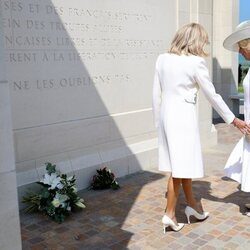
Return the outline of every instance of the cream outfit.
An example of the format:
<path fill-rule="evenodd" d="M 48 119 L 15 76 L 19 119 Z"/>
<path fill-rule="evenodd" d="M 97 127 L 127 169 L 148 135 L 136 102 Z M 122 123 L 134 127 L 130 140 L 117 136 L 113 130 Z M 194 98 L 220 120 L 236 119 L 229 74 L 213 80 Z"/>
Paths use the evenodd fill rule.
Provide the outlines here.
<path fill-rule="evenodd" d="M 240 183 L 241 183 L 241 190 L 246 192 L 250 192 L 250 140 L 248 139 L 244 136 L 240 140 L 235 147 L 230 155 L 225 167 L 225 175 L 230 178 Z M 250 70 L 248 70 L 248 72 L 243 82 L 244 94 L 244 114 L 245 120 L 249 125 L 250 121 Z"/>
<path fill-rule="evenodd" d="M 159 138 L 159 170 L 164 171 L 171 172 L 173 177 L 180 178 L 200 178 L 204 176 L 199 130 L 196 109 L 196 98 L 199 88 L 201 88 L 209 102 L 222 117 L 226 123 L 232 123 L 234 116 L 218 93 L 217 95 L 209 77 L 209 73 L 204 59 L 200 57 L 191 55 L 189 56 L 166 53 L 159 56 L 156 62 L 155 74 L 153 88 L 153 109 L 156 127 L 158 128 Z"/>

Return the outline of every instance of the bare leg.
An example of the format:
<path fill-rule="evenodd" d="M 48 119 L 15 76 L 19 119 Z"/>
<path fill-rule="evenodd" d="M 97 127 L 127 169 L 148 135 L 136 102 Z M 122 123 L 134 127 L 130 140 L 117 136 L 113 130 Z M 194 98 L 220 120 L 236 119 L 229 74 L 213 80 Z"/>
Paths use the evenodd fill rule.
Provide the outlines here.
<path fill-rule="evenodd" d="M 201 204 L 196 201 L 193 194 L 192 187 L 192 179 L 182 179 L 182 184 L 184 192 L 188 206 L 189 206 L 195 209 L 197 212 L 202 213 L 203 213 L 203 210 Z"/>
<path fill-rule="evenodd" d="M 167 202 L 167 205 L 165 211 L 167 216 L 173 220 L 175 222 L 176 222 L 175 213 L 176 204 L 178 199 L 180 187 L 181 185 L 181 179 L 179 178 L 174 178 L 171 176 L 170 175 L 168 182 Z"/>

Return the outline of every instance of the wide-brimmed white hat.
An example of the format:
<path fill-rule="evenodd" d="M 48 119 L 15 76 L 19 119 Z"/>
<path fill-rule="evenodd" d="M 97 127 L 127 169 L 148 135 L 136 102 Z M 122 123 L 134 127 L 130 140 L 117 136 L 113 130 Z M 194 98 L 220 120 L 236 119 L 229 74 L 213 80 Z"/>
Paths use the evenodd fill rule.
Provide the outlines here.
<path fill-rule="evenodd" d="M 223 43 L 224 48 L 233 51 L 237 51 L 238 53 L 239 49 L 238 42 L 245 39 L 250 38 L 250 19 L 239 24 L 236 28 L 235 32 L 234 32 L 225 39 Z"/>

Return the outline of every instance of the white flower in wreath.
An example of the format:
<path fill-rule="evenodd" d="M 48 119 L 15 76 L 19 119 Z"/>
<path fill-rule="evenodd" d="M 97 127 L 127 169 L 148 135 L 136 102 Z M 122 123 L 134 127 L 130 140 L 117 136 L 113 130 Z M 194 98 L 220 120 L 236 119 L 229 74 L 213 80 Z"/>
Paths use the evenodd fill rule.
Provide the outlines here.
<path fill-rule="evenodd" d="M 46 174 L 44 175 L 44 179 L 40 181 L 43 183 L 51 186 L 51 187 L 47 189 L 52 190 L 56 188 L 61 182 L 60 183 L 61 179 L 61 178 L 54 173 L 50 174 L 52 175 Z"/>
<path fill-rule="evenodd" d="M 57 188 L 61 190 L 62 189 L 64 188 L 64 185 L 61 183 L 60 182 L 57 186 Z"/>
<path fill-rule="evenodd" d="M 56 195 L 52 202 L 52 205 L 55 207 L 60 207 L 58 206 L 62 205 L 60 206 L 64 208 L 66 205 L 65 201 L 66 201 L 70 198 L 66 195 L 64 195 L 57 193 L 56 194 Z"/>
<path fill-rule="evenodd" d="M 60 201 L 59 200 L 54 198 L 52 202 L 52 205 L 56 208 L 60 206 Z"/>

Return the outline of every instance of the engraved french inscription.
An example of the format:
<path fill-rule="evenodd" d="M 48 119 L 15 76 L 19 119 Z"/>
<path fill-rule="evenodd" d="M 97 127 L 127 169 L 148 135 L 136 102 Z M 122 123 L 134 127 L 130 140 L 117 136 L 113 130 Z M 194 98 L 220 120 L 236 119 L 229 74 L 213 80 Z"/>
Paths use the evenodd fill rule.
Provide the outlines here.
<path fill-rule="evenodd" d="M 115 0 L 106 1 L 94 0 L 1 0 L 3 12 L 2 23 L 4 28 L 3 41 L 5 49 L 5 58 L 12 99 L 13 120 L 14 128 L 22 128 L 62 122 L 69 120 L 89 118 L 108 113 L 125 112 L 151 106 L 151 89 L 154 64 L 155 60 L 160 53 L 164 52 L 175 29 L 173 25 L 168 25 L 173 18 L 175 8 L 172 0 L 160 0 L 156 5 L 154 0 L 138 0 L 121 3 Z M 173 6 L 172 15 L 166 16 L 165 9 Z M 18 115 L 23 110 L 27 110 L 22 116 Z M 143 97 L 138 98 L 138 93 L 142 93 Z M 71 108 L 65 108 L 64 102 Z"/>

